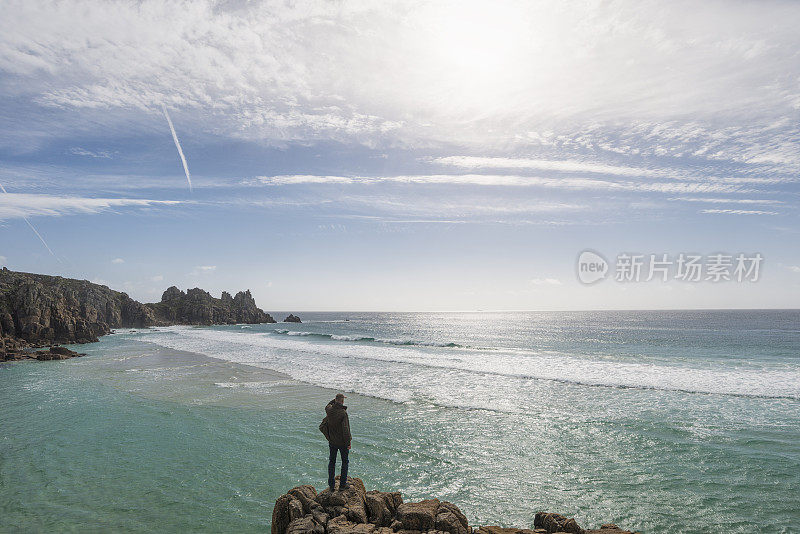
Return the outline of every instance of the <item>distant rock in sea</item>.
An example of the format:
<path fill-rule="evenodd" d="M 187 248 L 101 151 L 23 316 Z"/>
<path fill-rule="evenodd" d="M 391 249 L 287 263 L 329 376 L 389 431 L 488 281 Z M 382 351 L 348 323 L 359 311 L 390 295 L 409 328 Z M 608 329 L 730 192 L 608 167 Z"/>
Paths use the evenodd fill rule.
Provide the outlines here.
<path fill-rule="evenodd" d="M 366 491 L 362 479 L 347 477 L 348 488 L 332 492 L 327 488 L 319 494 L 312 485 L 297 486 L 277 499 L 273 512 L 271 534 L 442 534 L 548 534 L 552 533 L 591 534 L 633 534 L 612 524 L 606 524 L 595 530 L 583 530 L 576 521 L 558 514 L 541 512 L 536 513 L 533 528 L 510 528 L 495 526 L 470 527 L 467 519 L 455 504 L 437 499 L 431 499 L 406 504 L 399 492 Z"/>
<path fill-rule="evenodd" d="M 298 316 L 291 314 L 289 314 L 284 320 L 283 322 L 287 322 L 300 323 L 302 322 L 300 318 Z"/>
<path fill-rule="evenodd" d="M 249 290 L 232 295 L 224 291 L 218 300 L 200 288 L 189 289 L 186 293 L 173 286 L 164 292 L 160 303 L 144 304 L 131 298 L 125 293 L 112 290 L 105 286 L 82 280 L 13 271 L 3 268 L 0 272 L 0 361 L 31 357 L 23 354 L 27 348 L 49 346 L 62 343 L 85 343 L 97 341 L 98 337 L 109 333 L 112 328 L 160 326 L 179 324 L 201 325 L 247 323 L 251 324 L 276 322 L 270 315 L 258 308 Z"/>

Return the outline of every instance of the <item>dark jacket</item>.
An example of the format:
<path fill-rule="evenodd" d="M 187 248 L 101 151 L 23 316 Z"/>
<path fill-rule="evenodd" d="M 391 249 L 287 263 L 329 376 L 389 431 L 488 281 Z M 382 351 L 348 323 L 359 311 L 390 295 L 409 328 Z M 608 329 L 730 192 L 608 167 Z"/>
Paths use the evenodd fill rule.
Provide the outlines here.
<path fill-rule="evenodd" d="M 348 415 L 346 406 L 338 404 L 334 400 L 328 403 L 325 409 L 327 416 L 328 423 L 329 441 L 332 446 L 339 447 L 349 447 L 351 444 L 351 435 Z"/>

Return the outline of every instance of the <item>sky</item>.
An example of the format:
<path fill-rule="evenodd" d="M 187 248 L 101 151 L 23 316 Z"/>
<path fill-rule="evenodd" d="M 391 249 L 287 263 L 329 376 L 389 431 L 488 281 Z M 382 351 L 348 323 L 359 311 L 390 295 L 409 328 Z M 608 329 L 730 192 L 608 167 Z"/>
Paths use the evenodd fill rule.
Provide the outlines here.
<path fill-rule="evenodd" d="M 143 301 L 157 301 L 167 286 L 201 287 L 215 294 L 249 288 L 262 308 L 270 310 L 545 310 L 722 308 L 797 308 L 800 295 L 800 3 L 791 1 L 672 1 L 435 2 L 75 1 L 6 0 L 0 20 L 0 206 L 0 263 L 11 269 L 93 280 Z M 675 270 L 680 254 L 701 256 L 706 267 L 711 255 L 761 257 L 757 279 L 686 281 L 675 272 L 647 281 L 647 260 L 640 281 L 615 279 L 621 255 L 667 257 Z M 608 261 L 608 276 L 590 285 L 579 281 L 577 259 L 583 250 L 592 250 Z"/>

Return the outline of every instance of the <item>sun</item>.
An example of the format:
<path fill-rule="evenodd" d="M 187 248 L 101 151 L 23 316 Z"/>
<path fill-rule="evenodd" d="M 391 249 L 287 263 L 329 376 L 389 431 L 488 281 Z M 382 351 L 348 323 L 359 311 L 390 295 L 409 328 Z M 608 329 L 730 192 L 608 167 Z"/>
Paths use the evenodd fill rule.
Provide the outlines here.
<path fill-rule="evenodd" d="M 498 101 L 524 87 L 531 76 L 547 58 L 538 56 L 535 52 L 537 41 L 542 38 L 542 32 L 531 25 L 531 12 L 525 5 L 512 2 L 488 2 L 466 1 L 443 4 L 430 4 L 415 14 L 414 30 L 416 65 L 421 79 L 417 81 L 438 105 L 445 107 L 475 108 L 497 105 Z"/>

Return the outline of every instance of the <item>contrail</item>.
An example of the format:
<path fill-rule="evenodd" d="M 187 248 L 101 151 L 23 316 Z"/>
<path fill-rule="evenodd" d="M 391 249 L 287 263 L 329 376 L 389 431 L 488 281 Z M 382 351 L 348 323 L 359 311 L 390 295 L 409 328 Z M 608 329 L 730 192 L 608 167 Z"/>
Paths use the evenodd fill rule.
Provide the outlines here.
<path fill-rule="evenodd" d="M 190 193 L 192 192 L 192 184 L 190 174 L 188 167 L 187 162 L 178 139 L 175 129 L 168 113 L 166 106 L 162 102 L 161 106 L 170 128 L 174 142 L 179 154 L 185 173 L 187 180 Z"/>
<path fill-rule="evenodd" d="M 22 218 L 36 235 L 42 243 L 47 250 L 60 262 L 62 261 L 52 250 L 48 245 L 42 236 L 38 231 L 32 224 L 24 214 Z M 4 194 L 8 194 L 8 193 L 1 183 L 0 188 Z"/>

